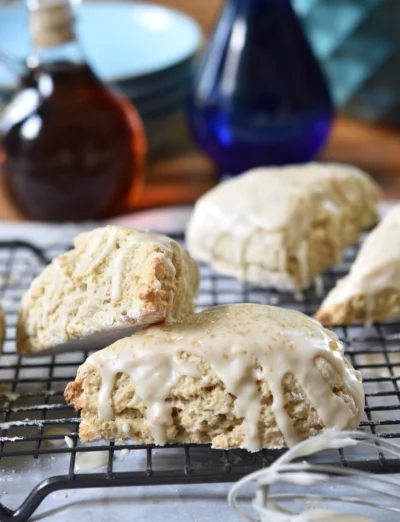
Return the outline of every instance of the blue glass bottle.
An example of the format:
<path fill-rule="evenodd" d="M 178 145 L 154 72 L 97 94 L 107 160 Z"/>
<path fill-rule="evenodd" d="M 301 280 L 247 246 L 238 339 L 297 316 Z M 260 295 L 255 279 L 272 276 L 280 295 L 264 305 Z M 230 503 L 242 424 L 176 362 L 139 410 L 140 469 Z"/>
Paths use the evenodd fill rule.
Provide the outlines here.
<path fill-rule="evenodd" d="M 324 77 L 304 35 L 299 21 L 289 0 L 226 0 L 218 22 L 206 48 L 199 60 L 189 104 L 189 123 L 198 144 L 217 164 L 225 174 L 235 174 L 256 166 L 307 162 L 314 157 L 326 141 L 333 116 L 332 102 Z"/>

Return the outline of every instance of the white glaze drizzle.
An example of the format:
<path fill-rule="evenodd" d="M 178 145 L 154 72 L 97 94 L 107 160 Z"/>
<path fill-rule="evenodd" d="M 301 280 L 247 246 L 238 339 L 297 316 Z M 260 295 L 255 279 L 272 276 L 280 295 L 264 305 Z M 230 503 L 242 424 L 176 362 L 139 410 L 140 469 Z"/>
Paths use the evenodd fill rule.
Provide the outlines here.
<path fill-rule="evenodd" d="M 309 248 L 308 241 L 304 240 L 300 244 L 297 251 L 297 259 L 299 266 L 300 277 L 301 287 L 303 288 L 308 286 L 309 280 L 309 267 L 308 258 Z"/>
<path fill-rule="evenodd" d="M 113 227 L 109 232 L 105 247 L 95 259 L 94 261 L 90 263 L 88 271 L 91 272 L 95 270 L 115 248 L 116 239 L 117 235 L 117 228 Z M 102 234 L 106 233 L 107 229 L 106 228 Z"/>
<path fill-rule="evenodd" d="M 376 522 L 376 520 L 368 516 L 363 515 L 340 512 L 335 510 L 319 509 L 312 509 L 305 511 L 296 516 L 292 518 L 292 522 L 296 522 L 296 520 L 299 522 Z M 275 522 L 273 515 L 269 520 L 269 522 Z M 282 517 L 276 519 L 276 522 L 280 521 L 282 522 Z"/>
<path fill-rule="evenodd" d="M 172 252 L 172 248 L 171 246 L 172 240 L 167 236 L 162 235 L 147 231 L 143 231 L 133 230 L 134 234 L 130 238 L 130 242 L 133 242 L 137 244 L 151 243 L 155 243 L 161 245 L 168 250 Z"/>
<path fill-rule="evenodd" d="M 107 232 L 107 228 L 103 228 L 95 231 L 96 233 L 92 234 L 90 242 L 85 249 L 84 254 L 81 259 L 79 265 L 79 269 L 83 270 L 87 268 L 88 264 L 99 248 Z"/>
<path fill-rule="evenodd" d="M 214 307 L 194 316 L 185 324 L 157 326 L 138 333 L 90 356 L 87 363 L 96 367 L 101 374 L 102 382 L 98 398 L 98 415 L 105 420 L 113 420 L 113 411 L 111 401 L 112 389 L 116 375 L 121 372 L 129 375 L 135 386 L 135 396 L 143 401 L 147 408 L 147 417 L 155 443 L 161 445 L 166 443 L 166 428 L 172 424 L 171 410 L 166 399 L 171 389 L 182 375 L 200 378 L 199 370 L 185 361 L 182 354 L 186 353 L 206 359 L 224 384 L 228 393 L 235 396 L 235 414 L 243 419 L 244 447 L 254 451 L 260 447 L 258 431 L 261 407 L 261 396 L 257 388 L 257 363 L 261 368 L 273 395 L 273 409 L 278 427 L 289 446 L 293 446 L 299 438 L 292 420 L 286 412 L 282 380 L 288 374 L 294 374 L 326 427 L 338 429 L 344 429 L 358 425 L 363 409 L 364 397 L 360 374 L 344 364 L 342 345 L 334 334 L 322 328 L 319 323 L 297 312 L 268 306 L 248 304 Z M 334 394 L 314 363 L 316 356 L 324 357 L 336 371 L 353 397 L 359 410 L 355 416 L 343 400 Z"/>
<path fill-rule="evenodd" d="M 69 448 L 73 448 L 74 444 L 73 440 L 68 436 L 65 436 L 64 438 L 65 442 Z"/>
<path fill-rule="evenodd" d="M 104 466 L 107 464 L 109 456 L 109 451 L 94 451 L 90 452 L 83 453 L 77 456 L 76 461 L 76 468 L 80 470 L 93 469 Z"/>
<path fill-rule="evenodd" d="M 322 298 L 324 295 L 324 281 L 322 276 L 321 275 L 317 275 L 314 281 L 315 293 L 317 297 Z"/>
<path fill-rule="evenodd" d="M 340 208 L 333 202 L 328 200 L 323 200 L 322 205 L 329 216 L 329 237 L 333 247 L 333 255 L 334 257 L 333 262 L 338 264 L 341 260 L 342 256 L 342 248 L 343 248 L 341 239 L 342 237 L 341 227 L 343 224 L 343 217 Z"/>
<path fill-rule="evenodd" d="M 368 294 L 369 293 L 365 294 L 365 326 L 368 327 L 372 326 L 373 322 L 375 304 L 375 300 L 374 295 Z"/>
<path fill-rule="evenodd" d="M 122 287 L 122 279 L 125 259 L 130 249 L 129 247 L 125 247 L 120 249 L 117 254 L 114 261 L 112 268 L 112 285 L 111 298 L 113 302 L 119 301 L 121 297 Z"/>
<path fill-rule="evenodd" d="M 255 262 L 265 271 L 259 283 L 290 289 L 308 287 L 310 274 L 308 259 L 310 229 L 324 221 L 332 249 L 333 262 L 340 260 L 343 249 L 347 244 L 341 227 L 356 214 L 362 229 L 370 223 L 362 223 L 375 212 L 374 208 L 377 198 L 377 189 L 368 177 L 360 169 L 346 165 L 309 163 L 305 165 L 253 169 L 212 189 L 198 200 L 187 230 L 187 239 L 190 251 L 199 258 L 211 263 L 224 272 L 231 274 L 243 279 L 247 277 L 249 266 L 247 247 L 256 233 L 261 231 L 265 237 L 280 236 L 282 245 L 276 250 L 283 252 L 275 266 L 262 262 Z M 287 255 L 296 257 L 299 265 L 300 278 L 297 282 L 287 271 Z M 232 237 L 230 259 L 223 259 L 217 248 L 228 237 Z M 335 190 L 335 185 L 343 181 L 347 193 Z M 275 280 L 275 270 L 281 271 L 281 279 Z M 367 208 L 365 214 L 361 212 L 362 201 Z"/>
<path fill-rule="evenodd" d="M 342 448 L 359 444 L 365 444 L 370 447 L 372 442 L 380 442 L 377 437 L 356 432 L 349 431 L 341 432 L 328 430 L 324 433 L 301 442 L 282 455 L 268 468 L 251 473 L 234 484 L 228 495 L 228 502 L 241 517 L 250 522 L 256 520 L 241 507 L 238 501 L 238 496 L 243 487 L 254 481 L 257 485 L 256 495 L 252 504 L 258 515 L 255 519 L 268 522 L 333 522 L 337 520 L 342 522 L 375 522 L 375 519 L 363 515 L 313 507 L 299 513 L 288 512 L 269 488 L 280 481 L 306 487 L 325 482 L 331 484 L 335 481 L 335 476 L 331 474 L 335 467 L 309 463 L 304 461 L 293 463 L 294 460 L 325 450 Z M 326 499 L 323 493 L 319 495 L 299 492 L 295 491 L 291 500 L 296 503 L 305 502 L 328 503 L 330 498 L 329 492 Z M 378 476 L 355 470 L 346 470 L 345 475 L 347 484 L 351 485 L 353 477 L 355 486 L 360 487 L 359 478 L 368 479 L 371 483 L 378 480 Z M 387 509 L 393 513 L 398 513 L 398 508 L 384 505 L 380 508 L 380 501 L 365 502 L 357 497 L 344 497 L 342 502 L 351 504 L 355 502 L 357 506 L 364 504 L 368 507 L 376 507 L 380 509 Z M 391 455 L 398 456 L 398 445 L 391 443 L 383 443 L 384 451 Z M 398 488 L 398 483 L 392 479 L 380 479 L 378 481 L 388 484 L 389 488 L 394 485 Z M 378 492 L 373 485 L 365 488 L 365 492 Z M 388 495 L 396 499 L 396 491 L 391 489 Z M 365 436 L 365 440 L 357 440 Z"/>

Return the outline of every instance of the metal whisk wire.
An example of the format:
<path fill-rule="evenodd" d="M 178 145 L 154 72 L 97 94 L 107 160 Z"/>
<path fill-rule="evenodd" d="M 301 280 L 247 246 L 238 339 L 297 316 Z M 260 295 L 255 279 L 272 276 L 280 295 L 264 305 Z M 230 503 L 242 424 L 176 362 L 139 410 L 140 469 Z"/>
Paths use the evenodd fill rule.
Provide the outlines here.
<path fill-rule="evenodd" d="M 329 431 L 321 435 L 303 441 L 285 453 L 268 468 L 257 471 L 238 481 L 231 489 L 228 496 L 229 503 L 241 517 L 250 522 L 261 520 L 248 514 L 238 503 L 238 495 L 245 485 L 254 481 L 257 487 L 256 495 L 251 505 L 264 522 L 305 522 L 310 520 L 329 522 L 338 521 L 338 515 L 344 516 L 344 512 L 318 509 L 297 513 L 283 507 L 279 502 L 312 503 L 333 503 L 338 502 L 388 511 L 400 515 L 399 499 L 400 495 L 400 482 L 392 478 L 350 468 L 342 468 L 334 465 L 314 464 L 305 461 L 293 463 L 294 459 L 302 458 L 327 449 L 336 449 L 358 445 L 370 447 L 400 459 L 400 445 L 367 433 L 352 431 L 337 432 Z M 367 500 L 354 496 L 335 496 L 325 487 L 323 494 L 316 495 L 308 492 L 303 493 L 296 491 L 292 493 L 275 494 L 270 491 L 271 486 L 279 482 L 291 484 L 295 486 L 313 486 L 333 483 L 362 490 L 370 495 Z M 350 515 L 354 518 L 339 518 L 344 521 L 365 522 L 374 522 L 370 517 Z"/>

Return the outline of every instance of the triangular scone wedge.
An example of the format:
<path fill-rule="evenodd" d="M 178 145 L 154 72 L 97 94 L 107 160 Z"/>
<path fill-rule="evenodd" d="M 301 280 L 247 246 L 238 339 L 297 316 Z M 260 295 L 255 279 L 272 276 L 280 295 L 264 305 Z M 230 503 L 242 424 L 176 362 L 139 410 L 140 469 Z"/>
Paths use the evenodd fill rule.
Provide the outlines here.
<path fill-rule="evenodd" d="M 378 226 L 371 232 L 362 246 L 358 255 L 350 270 L 349 274 L 338 282 L 325 299 L 315 317 L 325 325 L 349 325 L 359 320 L 368 324 L 388 318 L 400 317 L 400 204 L 392 209 Z"/>
<path fill-rule="evenodd" d="M 225 448 L 240 447 L 253 450 L 294 445 L 299 441 L 328 429 L 355 429 L 359 424 L 364 409 L 364 394 L 360 375 L 343 357 L 343 346 L 334 333 L 324 329 L 318 322 L 296 311 L 256 304 L 240 304 L 214 307 L 192 316 L 184 322 L 149 327 L 94 354 L 79 369 L 75 382 L 70 382 L 65 391 L 65 399 L 81 410 L 80 437 L 82 441 L 131 439 L 137 443 L 211 443 L 215 447 Z"/>
<path fill-rule="evenodd" d="M 375 225 L 378 220 L 377 204 L 379 197 L 379 189 L 373 180 L 358 168 L 347 165 L 310 163 L 312 164 L 281 167 L 257 168 L 222 183 L 209 191 L 197 201 L 186 234 L 189 251 L 196 258 L 209 263 L 220 272 L 263 287 L 271 287 L 281 290 L 297 291 L 308 287 L 313 280 L 330 266 L 341 261 L 343 250 L 358 240 L 361 231 Z"/>
<path fill-rule="evenodd" d="M 22 300 L 19 312 L 17 332 L 17 346 L 20 353 L 36 353 L 55 348 L 64 349 L 87 347 L 93 349 L 102 348 L 119 338 L 130 334 L 140 326 L 164 321 L 181 319 L 194 312 L 194 304 L 199 282 L 199 270 L 197 264 L 183 247 L 168 237 L 115 226 L 106 226 L 78 236 L 74 243 L 74 249 L 56 258 L 34 281 Z"/>

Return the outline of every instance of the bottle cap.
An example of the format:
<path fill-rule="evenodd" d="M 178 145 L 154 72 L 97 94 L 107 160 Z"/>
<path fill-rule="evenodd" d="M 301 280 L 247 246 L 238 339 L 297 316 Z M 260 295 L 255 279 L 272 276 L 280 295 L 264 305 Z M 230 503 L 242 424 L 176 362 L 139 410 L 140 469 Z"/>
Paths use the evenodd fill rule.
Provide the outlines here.
<path fill-rule="evenodd" d="M 39 49 L 55 46 L 75 40 L 74 23 L 74 16 L 70 5 L 67 0 L 28 0 L 27 5 L 29 12 L 29 26 L 34 46 Z"/>

